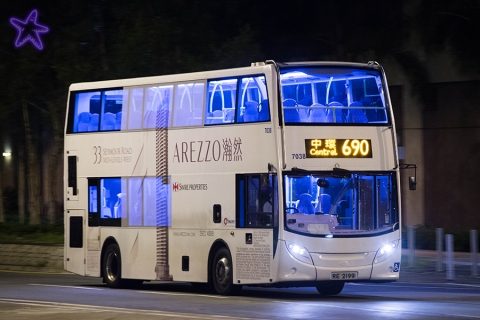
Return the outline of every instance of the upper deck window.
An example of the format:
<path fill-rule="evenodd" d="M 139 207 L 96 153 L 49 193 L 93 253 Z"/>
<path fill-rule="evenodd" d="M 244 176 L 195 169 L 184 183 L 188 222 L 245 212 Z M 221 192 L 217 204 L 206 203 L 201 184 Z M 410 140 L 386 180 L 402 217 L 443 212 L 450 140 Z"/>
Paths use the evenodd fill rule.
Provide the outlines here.
<path fill-rule="evenodd" d="M 175 85 L 175 95 L 174 104 L 173 125 L 174 127 L 181 126 L 197 126 L 202 124 L 202 116 L 204 101 L 204 90 L 205 86 L 204 82 L 194 82 Z"/>
<path fill-rule="evenodd" d="M 310 68 L 289 68 L 281 71 L 281 84 L 283 99 L 284 120 L 286 124 L 310 123 L 325 124 L 388 124 L 388 118 L 386 108 L 386 98 L 380 73 L 372 69 L 336 68 L 329 67 L 325 68 L 314 67 Z"/>
<path fill-rule="evenodd" d="M 120 130 L 122 123 L 122 106 L 126 104 L 127 94 L 125 90 L 111 90 L 107 91 L 98 91 L 77 93 L 74 97 L 74 121 L 73 132 L 84 132 L 101 131 Z"/>
<path fill-rule="evenodd" d="M 108 131 L 142 130 L 159 128 L 198 127 L 205 125 L 227 124 L 270 121 L 270 112 L 265 77 L 260 75 L 253 76 L 249 75 L 223 79 L 201 80 L 158 85 L 136 86 L 121 88 L 97 89 L 89 91 L 71 91 L 67 128 L 67 133 L 74 133 Z"/>
<path fill-rule="evenodd" d="M 150 87 L 146 88 L 146 94 L 144 110 L 144 128 L 167 128 L 169 125 L 169 117 L 172 109 L 173 95 L 173 85 L 168 85 L 166 86 L 158 86 Z"/>
<path fill-rule="evenodd" d="M 205 112 L 205 125 L 215 124 L 261 122 L 270 120 L 270 113 L 266 85 L 264 76 L 247 76 L 247 77 L 228 79 L 212 80 L 208 82 L 207 104 Z"/>

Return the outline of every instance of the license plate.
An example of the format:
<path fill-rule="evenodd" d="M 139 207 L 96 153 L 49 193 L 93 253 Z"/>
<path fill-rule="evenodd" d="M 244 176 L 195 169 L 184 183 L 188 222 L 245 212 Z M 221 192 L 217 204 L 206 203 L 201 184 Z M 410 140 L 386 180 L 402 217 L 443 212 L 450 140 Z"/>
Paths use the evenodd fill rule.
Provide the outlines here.
<path fill-rule="evenodd" d="M 332 272 L 331 275 L 331 280 L 353 280 L 358 279 L 358 272 Z"/>

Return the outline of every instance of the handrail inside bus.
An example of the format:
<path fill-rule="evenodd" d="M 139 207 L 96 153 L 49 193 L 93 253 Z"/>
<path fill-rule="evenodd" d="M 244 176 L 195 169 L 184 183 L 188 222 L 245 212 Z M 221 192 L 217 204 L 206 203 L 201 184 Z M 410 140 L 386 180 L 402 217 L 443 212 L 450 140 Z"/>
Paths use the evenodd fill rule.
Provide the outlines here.
<path fill-rule="evenodd" d="M 224 99 L 223 88 L 221 84 L 217 83 L 216 83 L 212 91 L 212 94 L 210 99 L 209 108 L 210 112 L 213 112 L 213 104 L 214 94 L 216 90 L 217 87 L 221 88 L 220 89 L 222 104 L 222 113 L 225 108 L 225 103 Z"/>
<path fill-rule="evenodd" d="M 245 102 L 245 97 L 247 90 L 249 82 L 251 81 L 250 78 L 247 78 L 247 81 L 243 90 L 241 102 L 242 107 L 243 106 Z"/>
<path fill-rule="evenodd" d="M 193 111 L 192 106 L 192 100 L 191 95 L 189 90 L 188 85 L 185 85 L 185 90 L 183 91 L 180 103 L 181 108 L 183 108 L 183 102 L 185 95 L 186 91 L 189 99 L 189 104 L 190 102 L 189 109 L 191 113 Z"/>
<path fill-rule="evenodd" d="M 328 106 L 329 100 L 329 92 L 331 85 L 331 84 L 333 80 L 333 75 L 332 78 L 331 76 L 327 86 L 326 97 L 326 103 Z"/>

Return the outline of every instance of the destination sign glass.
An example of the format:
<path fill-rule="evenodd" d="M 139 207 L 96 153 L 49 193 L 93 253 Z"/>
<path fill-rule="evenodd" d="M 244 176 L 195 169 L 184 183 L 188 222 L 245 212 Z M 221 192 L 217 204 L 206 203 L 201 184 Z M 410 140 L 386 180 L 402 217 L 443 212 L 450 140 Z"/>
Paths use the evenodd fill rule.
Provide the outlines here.
<path fill-rule="evenodd" d="M 309 158 L 372 158 L 371 139 L 334 139 L 330 138 L 328 139 L 305 139 L 305 143 L 306 157 Z"/>

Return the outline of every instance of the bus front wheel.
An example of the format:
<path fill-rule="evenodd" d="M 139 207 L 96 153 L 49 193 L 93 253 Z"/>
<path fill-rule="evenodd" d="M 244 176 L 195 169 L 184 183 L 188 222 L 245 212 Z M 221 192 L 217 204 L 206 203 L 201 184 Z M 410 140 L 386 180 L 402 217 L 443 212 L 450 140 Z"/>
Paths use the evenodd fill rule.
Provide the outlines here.
<path fill-rule="evenodd" d="M 216 292 L 221 295 L 232 295 L 238 293 L 241 289 L 241 285 L 233 285 L 233 268 L 231 255 L 228 249 L 223 247 L 218 250 L 215 255 L 212 264 L 212 281 Z"/>
<path fill-rule="evenodd" d="M 326 281 L 318 284 L 316 286 L 317 291 L 322 295 L 336 295 L 340 293 L 343 290 L 345 282 L 341 281 Z"/>

